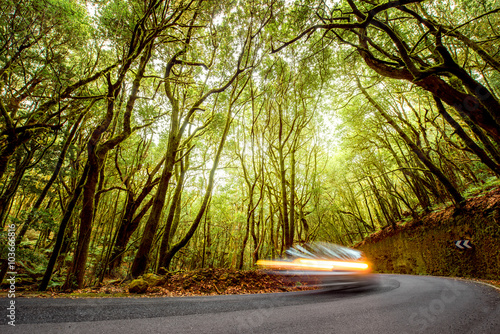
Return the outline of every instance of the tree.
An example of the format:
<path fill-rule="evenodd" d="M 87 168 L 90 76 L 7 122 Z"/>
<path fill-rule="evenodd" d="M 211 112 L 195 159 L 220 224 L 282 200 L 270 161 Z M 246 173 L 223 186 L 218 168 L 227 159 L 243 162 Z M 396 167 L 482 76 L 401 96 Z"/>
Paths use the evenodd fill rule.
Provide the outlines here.
<path fill-rule="evenodd" d="M 499 70 L 495 59 L 475 43 L 458 32 L 458 28 L 462 28 L 471 22 L 451 28 L 431 17 L 421 4 L 424 0 L 391 1 L 377 6 L 368 1 L 359 1 L 358 5 L 352 0 L 346 0 L 347 6 L 342 3 L 333 9 L 321 6 L 316 15 L 322 23 L 313 23 L 294 38 L 276 48 L 272 52 L 277 52 L 318 30 L 325 30 L 324 38 L 333 38 L 342 43 L 352 46 L 364 60 L 365 64 L 380 75 L 390 78 L 409 81 L 438 97 L 443 101 L 457 110 L 464 113 L 476 124 L 489 134 L 495 141 L 500 142 L 500 127 L 498 112 L 500 104 L 493 93 L 479 81 L 474 79 L 453 57 L 443 39 L 450 32 L 450 37 L 466 40 L 483 59 L 486 65 Z M 414 37 L 410 39 L 410 34 L 401 34 L 391 22 L 402 20 L 400 13 L 411 16 L 414 31 L 423 31 L 418 38 Z M 468 92 L 461 91 L 444 79 L 450 76 L 458 78 Z M 495 9 L 483 14 L 479 17 L 495 14 L 499 9 Z M 357 22 L 351 22 L 348 12 L 352 14 Z M 357 39 L 358 45 L 353 41 L 352 36 Z M 407 31 L 413 28 L 407 25 Z M 419 43 L 425 44 L 419 49 Z M 334 16 L 339 12 L 342 16 Z M 322 14 L 329 15 L 324 18 Z M 419 50 L 418 54 L 413 51 Z"/>
<path fill-rule="evenodd" d="M 142 239 L 131 269 L 131 276 L 136 277 L 145 272 L 152 243 L 165 202 L 165 198 L 176 160 L 178 151 L 181 146 L 183 136 L 190 122 L 205 101 L 215 95 L 222 93 L 234 83 L 254 62 L 252 49 L 256 47 L 254 43 L 263 27 L 268 23 L 267 13 L 264 12 L 260 22 L 254 23 L 251 15 L 250 24 L 242 27 L 243 37 L 240 41 L 230 41 L 229 50 L 234 47 L 231 42 L 239 42 L 242 47 L 240 53 L 231 65 L 233 69 L 224 68 L 225 71 L 231 71 L 229 77 L 224 78 L 219 86 L 205 91 L 205 86 L 198 96 L 190 96 L 178 85 L 173 85 L 170 81 L 174 71 L 174 66 L 179 65 L 183 67 L 209 67 L 205 64 L 186 61 L 180 57 L 185 57 L 194 36 L 196 28 L 195 24 L 202 8 L 194 13 L 191 23 L 186 32 L 180 50 L 174 54 L 165 67 L 164 88 L 172 109 L 171 120 L 164 168 L 155 197 L 151 213 L 146 224 Z M 184 245 L 182 241 L 178 246 L 173 246 L 174 251 L 170 250 L 169 253 L 174 253 Z M 215 57 L 218 46 L 214 45 L 209 51 Z M 162 262 L 160 266 L 168 267 L 171 258 Z M 203 125 L 194 131 L 195 133 L 207 125 Z M 185 99 L 186 95 L 192 99 Z M 189 143 L 190 135 L 186 142 Z"/>

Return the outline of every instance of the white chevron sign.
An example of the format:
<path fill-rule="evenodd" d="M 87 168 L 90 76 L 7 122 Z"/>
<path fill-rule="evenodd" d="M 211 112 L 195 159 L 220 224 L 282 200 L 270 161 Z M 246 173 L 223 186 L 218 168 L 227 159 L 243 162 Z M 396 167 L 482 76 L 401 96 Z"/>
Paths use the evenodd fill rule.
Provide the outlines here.
<path fill-rule="evenodd" d="M 459 240 L 455 242 L 456 247 L 458 247 L 460 249 L 470 249 L 472 248 L 470 242 L 470 240 Z"/>

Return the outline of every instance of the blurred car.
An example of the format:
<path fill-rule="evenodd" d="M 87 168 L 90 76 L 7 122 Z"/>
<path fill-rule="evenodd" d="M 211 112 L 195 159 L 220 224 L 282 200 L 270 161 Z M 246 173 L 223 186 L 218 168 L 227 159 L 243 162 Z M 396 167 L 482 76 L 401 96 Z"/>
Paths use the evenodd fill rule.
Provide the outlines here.
<path fill-rule="evenodd" d="M 286 251 L 286 257 L 275 260 L 259 260 L 256 264 L 264 269 L 270 274 L 279 275 L 300 281 L 310 285 L 322 287 L 352 287 L 369 286 L 377 284 L 369 263 L 361 251 L 335 244 L 322 242 L 316 242 L 302 245 L 296 245 Z"/>

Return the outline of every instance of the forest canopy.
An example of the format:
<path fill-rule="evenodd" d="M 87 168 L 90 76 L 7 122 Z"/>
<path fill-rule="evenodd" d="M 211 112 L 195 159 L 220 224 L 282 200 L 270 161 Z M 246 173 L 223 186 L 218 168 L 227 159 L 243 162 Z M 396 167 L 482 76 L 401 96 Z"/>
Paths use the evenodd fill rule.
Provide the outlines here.
<path fill-rule="evenodd" d="M 18 262 L 37 277 L 40 291 L 52 287 L 71 289 L 101 282 L 108 277 L 137 277 L 149 272 L 209 267 L 252 268 L 258 259 L 281 256 L 291 245 L 317 240 L 352 245 L 374 232 L 451 204 L 459 208 L 470 195 L 497 184 L 500 168 L 500 0 L 412 0 L 390 1 L 368 0 L 254 0 L 248 1 L 170 0 L 5 0 L 0 3 L 0 234 L 0 258 L 7 259 L 7 229 L 15 225 Z"/>

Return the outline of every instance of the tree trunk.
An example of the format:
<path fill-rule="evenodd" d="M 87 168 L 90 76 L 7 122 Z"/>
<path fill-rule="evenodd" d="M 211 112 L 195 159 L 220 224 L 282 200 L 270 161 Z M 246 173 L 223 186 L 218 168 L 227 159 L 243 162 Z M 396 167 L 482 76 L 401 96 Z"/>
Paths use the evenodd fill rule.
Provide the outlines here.
<path fill-rule="evenodd" d="M 289 242 L 290 246 L 293 244 L 295 228 L 295 177 L 296 179 L 295 170 L 295 147 L 293 147 L 291 151 L 291 158 L 290 165 L 291 163 L 290 188 L 290 219 L 289 226 L 290 224 L 289 233 Z"/>
<path fill-rule="evenodd" d="M 71 199 L 66 209 L 58 230 L 56 238 L 56 242 L 50 258 L 43 278 L 38 288 L 39 291 L 45 291 L 51 278 L 54 267 L 63 243 L 66 230 L 66 228 L 71 218 L 74 209 L 82 191 L 90 168 L 89 164 L 87 163 L 82 174 Z"/>
<path fill-rule="evenodd" d="M 88 251 L 92 229 L 93 216 L 94 210 L 94 195 L 98 180 L 100 163 L 89 159 L 88 163 L 89 165 L 88 175 L 83 190 L 83 197 L 82 208 L 80 216 L 80 224 L 77 247 L 76 248 L 73 261 L 73 265 L 68 273 L 63 289 L 83 288 Z"/>
<path fill-rule="evenodd" d="M 160 245 L 159 268 L 161 268 L 165 262 L 165 257 L 167 252 L 170 245 L 172 232 L 172 226 L 176 216 L 177 208 L 181 208 L 181 202 L 183 186 L 186 172 L 189 167 L 189 152 L 185 158 L 185 165 L 183 161 L 180 162 L 180 171 L 178 175 L 177 184 L 171 201 L 171 205 L 168 214 L 162 238 Z"/>
<path fill-rule="evenodd" d="M 282 107 L 278 105 L 279 113 L 279 140 L 278 151 L 279 165 L 281 188 L 281 202 L 282 208 L 281 212 L 283 227 L 283 234 L 284 247 L 287 249 L 291 247 L 292 243 L 290 239 L 289 212 L 288 211 L 288 201 L 286 185 L 286 176 L 284 152 L 283 153 L 284 148 L 283 131 L 283 124 Z"/>
<path fill-rule="evenodd" d="M 135 278 L 143 274 L 145 271 L 149 262 L 149 256 L 160 219 L 162 210 L 165 204 L 166 196 L 174 165 L 179 139 L 176 131 L 174 131 L 176 125 L 173 121 L 171 127 L 171 132 L 169 136 L 169 142 L 165 162 L 165 166 L 161 176 L 157 191 L 154 197 L 151 212 L 145 226 L 139 247 L 131 267 L 131 276 Z"/>

